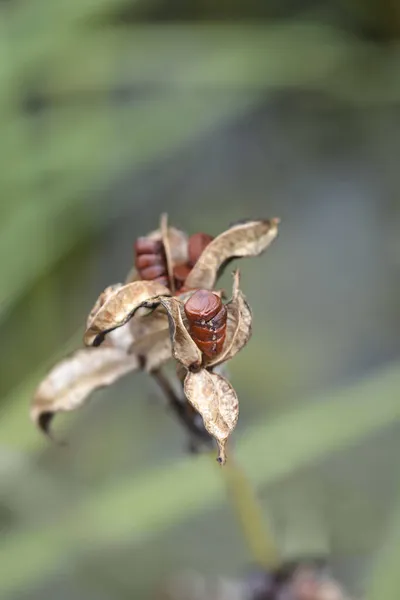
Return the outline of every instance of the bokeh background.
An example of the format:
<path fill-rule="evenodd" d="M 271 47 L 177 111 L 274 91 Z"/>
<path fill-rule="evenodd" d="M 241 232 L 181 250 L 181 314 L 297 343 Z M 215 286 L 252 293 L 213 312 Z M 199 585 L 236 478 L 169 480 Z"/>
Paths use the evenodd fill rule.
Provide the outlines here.
<path fill-rule="evenodd" d="M 215 235 L 239 218 L 280 216 L 280 237 L 261 258 L 241 261 L 242 283 L 254 311 L 254 333 L 250 344 L 229 366 L 242 405 L 235 437 L 238 457 L 258 490 L 264 511 L 285 557 L 314 553 L 328 554 L 335 572 L 354 593 L 376 600 L 400 598 L 400 479 L 398 467 L 400 423 L 400 202 L 400 43 L 400 7 L 393 0 L 226 0 L 219 2 L 207 0 L 3 0 L 0 5 L 1 191 L 0 250 L 1 261 L 0 538 L 0 597 L 4 600 L 115 600 L 150 598 L 163 579 L 183 569 L 194 568 L 209 576 L 241 574 L 252 563 L 224 490 L 219 468 L 209 458 L 186 455 L 186 436 L 162 402 L 155 385 L 143 375 L 129 376 L 98 394 L 79 413 L 57 418 L 56 431 L 70 441 L 66 449 L 50 445 L 28 420 L 28 406 L 35 387 L 54 362 L 81 343 L 86 315 L 103 287 L 123 280 L 132 263 L 134 239 L 157 227 L 160 212 L 168 212 L 172 224 L 191 233 L 202 230 Z"/>

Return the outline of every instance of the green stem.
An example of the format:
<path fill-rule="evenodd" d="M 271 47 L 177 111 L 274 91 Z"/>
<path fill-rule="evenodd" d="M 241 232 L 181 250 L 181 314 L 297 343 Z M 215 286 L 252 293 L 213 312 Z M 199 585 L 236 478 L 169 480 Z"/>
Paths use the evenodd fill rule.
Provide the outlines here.
<path fill-rule="evenodd" d="M 231 504 L 244 539 L 254 562 L 261 567 L 270 569 L 277 566 L 280 562 L 275 540 L 270 528 L 266 525 L 262 509 L 253 486 L 243 470 L 236 461 L 231 451 L 226 465 L 221 468 L 225 483 L 228 499 Z M 191 412 L 186 410 L 186 403 L 179 398 L 169 379 L 162 370 L 159 369 L 150 373 L 167 399 L 169 405 L 185 428 L 194 444 L 198 445 L 201 439 L 204 443 L 205 430 L 198 428 Z M 215 462 L 215 450 L 211 457 Z M 206 441 L 210 439 L 208 435 Z"/>
<path fill-rule="evenodd" d="M 277 567 L 280 563 L 280 557 L 275 538 L 269 525 L 265 519 L 260 502 L 258 498 L 254 487 L 243 469 L 234 458 L 231 449 L 226 465 L 222 467 L 222 471 L 225 481 L 228 498 L 232 505 L 241 530 L 252 558 L 257 565 L 265 569 L 271 569 Z"/>

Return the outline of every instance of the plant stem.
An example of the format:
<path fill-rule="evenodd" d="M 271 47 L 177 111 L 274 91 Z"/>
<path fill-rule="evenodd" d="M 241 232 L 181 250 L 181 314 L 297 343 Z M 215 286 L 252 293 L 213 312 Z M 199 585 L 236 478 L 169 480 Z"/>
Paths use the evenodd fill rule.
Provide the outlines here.
<path fill-rule="evenodd" d="M 224 478 L 228 500 L 231 504 L 239 526 L 252 558 L 256 565 L 264 569 L 273 569 L 281 563 L 275 540 L 270 527 L 266 524 L 260 503 L 257 497 L 254 487 L 243 469 L 236 461 L 231 450 L 226 464 L 221 469 Z M 189 409 L 184 399 L 179 397 L 169 379 L 162 370 L 159 369 L 150 373 L 167 399 L 168 403 L 188 433 L 192 444 L 196 447 L 205 442 L 209 444 L 211 439 L 204 428 L 199 426 L 199 420 L 193 417 L 200 416 Z M 211 456 L 215 462 L 215 450 Z"/>
<path fill-rule="evenodd" d="M 179 396 L 172 385 L 169 379 L 161 368 L 151 372 L 151 375 L 162 391 L 167 400 L 168 405 L 177 417 L 181 424 L 189 435 L 190 446 L 193 451 L 197 450 L 201 445 L 210 447 L 211 439 L 204 427 L 200 415 L 188 404 L 184 398 Z"/>
<path fill-rule="evenodd" d="M 221 469 L 224 476 L 228 497 L 233 507 L 238 522 L 250 553 L 255 563 L 262 568 L 271 570 L 280 564 L 280 558 L 275 539 L 270 527 L 265 520 L 261 506 L 254 487 L 243 469 L 234 458 L 231 451 L 226 465 Z"/>

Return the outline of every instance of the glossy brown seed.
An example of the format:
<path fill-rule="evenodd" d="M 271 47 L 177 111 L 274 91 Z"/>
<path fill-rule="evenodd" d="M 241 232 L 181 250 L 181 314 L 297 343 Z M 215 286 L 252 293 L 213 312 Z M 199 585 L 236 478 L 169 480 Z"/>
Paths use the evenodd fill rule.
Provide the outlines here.
<path fill-rule="evenodd" d="M 140 273 L 142 279 L 150 281 L 162 276 L 165 275 L 165 269 L 164 265 L 155 265 L 141 270 Z"/>
<path fill-rule="evenodd" d="M 219 354 L 222 350 L 226 335 L 227 309 L 222 303 L 222 300 L 212 292 L 205 290 L 197 290 L 185 304 L 184 308 L 189 324 L 189 331 L 193 340 L 206 357 L 211 358 Z"/>
<path fill-rule="evenodd" d="M 156 265 L 160 265 L 164 264 L 164 259 L 162 255 L 158 254 L 138 254 L 135 259 L 135 265 L 138 270 L 140 270 Z"/>
<path fill-rule="evenodd" d="M 222 305 L 222 302 L 220 298 L 211 292 L 206 290 L 197 290 L 184 305 L 184 309 L 187 317 L 190 322 L 204 321 L 208 321 L 214 317 L 220 310 Z"/>
<path fill-rule="evenodd" d="M 173 270 L 173 275 L 175 279 L 176 289 L 179 290 L 181 289 L 187 277 L 191 270 L 191 268 L 186 264 L 179 264 L 181 265 L 176 265 Z"/>
<path fill-rule="evenodd" d="M 211 321 L 208 322 L 208 325 L 212 326 L 213 328 L 218 329 L 225 326 L 227 317 L 227 309 L 225 305 L 222 305 L 222 306 L 220 310 L 217 314 L 212 317 Z"/>
<path fill-rule="evenodd" d="M 220 353 L 222 349 L 225 339 L 225 334 L 221 338 L 217 340 L 207 341 L 194 340 L 205 356 L 212 358 Z"/>
<path fill-rule="evenodd" d="M 134 245 L 134 250 L 137 255 L 142 254 L 157 254 L 163 252 L 163 245 L 161 240 L 152 240 L 145 237 L 139 237 L 136 241 Z"/>
<path fill-rule="evenodd" d="M 137 270 L 139 278 L 143 280 L 151 281 L 155 280 L 168 287 L 170 286 L 168 275 L 168 271 L 166 257 L 163 242 L 160 240 L 153 240 L 141 237 L 137 240 L 134 246 L 135 248 L 135 266 Z"/>
<path fill-rule="evenodd" d="M 203 251 L 214 238 L 208 234 L 202 233 L 198 233 L 191 235 L 188 241 L 188 249 L 189 264 L 192 268 L 202 253 Z"/>
<path fill-rule="evenodd" d="M 204 325 L 200 325 L 191 324 L 190 331 L 192 336 L 197 339 L 201 341 L 208 341 L 217 339 L 225 334 L 225 330 L 226 326 L 224 323 L 220 328 L 216 329 L 211 325 L 210 326 L 211 320 Z"/>

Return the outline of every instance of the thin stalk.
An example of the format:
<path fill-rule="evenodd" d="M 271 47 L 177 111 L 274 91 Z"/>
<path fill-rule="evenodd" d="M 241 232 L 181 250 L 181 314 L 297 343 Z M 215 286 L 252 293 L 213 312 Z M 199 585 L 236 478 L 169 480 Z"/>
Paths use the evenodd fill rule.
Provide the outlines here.
<path fill-rule="evenodd" d="M 253 561 L 262 568 L 271 570 L 280 564 L 280 559 L 273 533 L 265 520 L 260 503 L 253 485 L 242 468 L 235 459 L 231 450 L 229 454 L 229 460 L 221 469 L 225 484 L 227 497 L 232 506 L 238 524 Z M 210 437 L 203 426 L 199 426 L 199 415 L 193 411 L 188 409 L 188 404 L 181 398 L 177 394 L 169 379 L 162 370 L 159 369 L 150 373 L 167 399 L 168 405 L 175 413 L 190 436 L 191 442 L 197 446 L 201 443 L 210 442 Z M 212 457 L 215 464 L 215 456 L 213 451 Z"/>
<path fill-rule="evenodd" d="M 190 447 L 191 451 L 195 453 L 199 451 L 201 446 L 210 447 L 212 441 L 209 435 L 205 429 L 200 415 L 187 403 L 184 397 L 180 397 L 175 390 L 170 380 L 160 368 L 151 372 L 151 375 L 163 393 L 167 400 L 168 407 L 174 412 L 181 424 L 189 435 Z"/>
<path fill-rule="evenodd" d="M 256 565 L 269 570 L 276 568 L 281 562 L 275 538 L 273 533 L 263 514 L 262 508 L 253 485 L 247 476 L 244 470 L 235 459 L 231 450 L 229 454 L 229 458 L 225 466 L 221 468 L 225 481 L 228 498 L 232 505 L 243 536 L 245 540 L 251 556 Z"/>

